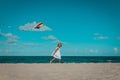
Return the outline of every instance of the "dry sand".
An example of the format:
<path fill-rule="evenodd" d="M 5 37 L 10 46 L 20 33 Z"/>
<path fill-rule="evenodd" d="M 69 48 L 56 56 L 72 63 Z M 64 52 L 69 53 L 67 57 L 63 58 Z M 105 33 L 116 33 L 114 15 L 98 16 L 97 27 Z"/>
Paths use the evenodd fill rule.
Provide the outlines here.
<path fill-rule="evenodd" d="M 0 80 L 120 80 L 120 63 L 86 63 L 88 64 L 84 63 L 85 64 L 80 63 L 82 64 L 0 64 Z"/>

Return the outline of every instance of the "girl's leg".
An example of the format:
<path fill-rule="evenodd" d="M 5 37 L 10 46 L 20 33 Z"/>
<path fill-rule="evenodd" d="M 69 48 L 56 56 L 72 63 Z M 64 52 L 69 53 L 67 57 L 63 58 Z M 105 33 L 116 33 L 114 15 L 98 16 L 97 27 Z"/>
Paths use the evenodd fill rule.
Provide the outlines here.
<path fill-rule="evenodd" d="M 54 58 L 49 62 L 51 63 L 56 59 Z"/>
<path fill-rule="evenodd" d="M 61 63 L 61 59 L 60 60 L 59 58 L 58 63 Z"/>

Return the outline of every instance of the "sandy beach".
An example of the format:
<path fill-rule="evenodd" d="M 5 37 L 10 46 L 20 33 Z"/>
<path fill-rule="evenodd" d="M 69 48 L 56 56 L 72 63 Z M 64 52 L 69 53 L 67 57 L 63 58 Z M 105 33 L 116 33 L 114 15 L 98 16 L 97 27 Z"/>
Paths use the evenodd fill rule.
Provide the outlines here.
<path fill-rule="evenodd" d="M 86 63 L 76 64 L 72 63 L 70 64 L 0 64 L 0 80 L 120 80 L 120 63 Z"/>

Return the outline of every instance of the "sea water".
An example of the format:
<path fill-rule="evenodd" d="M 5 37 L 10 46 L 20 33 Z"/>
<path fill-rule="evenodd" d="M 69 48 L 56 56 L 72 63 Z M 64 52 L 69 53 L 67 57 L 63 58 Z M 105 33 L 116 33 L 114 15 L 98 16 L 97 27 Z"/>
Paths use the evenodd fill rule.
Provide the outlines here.
<path fill-rule="evenodd" d="M 120 63 L 120 56 L 62 56 L 61 62 L 64 63 Z M 0 63 L 49 63 L 50 61 L 53 57 L 51 56 L 0 56 Z M 59 62 L 58 61 L 57 58 L 54 62 L 55 63 Z"/>

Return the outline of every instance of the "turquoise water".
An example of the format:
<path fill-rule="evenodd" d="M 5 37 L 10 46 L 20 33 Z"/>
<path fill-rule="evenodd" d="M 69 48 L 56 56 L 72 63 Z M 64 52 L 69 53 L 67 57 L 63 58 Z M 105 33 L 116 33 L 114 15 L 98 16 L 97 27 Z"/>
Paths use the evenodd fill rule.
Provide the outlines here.
<path fill-rule="evenodd" d="M 115 63 L 120 63 L 120 56 L 62 56 L 62 61 L 61 59 L 62 63 L 110 63 L 108 62 Z M 0 63 L 49 63 L 49 61 L 54 57 L 50 56 L 0 56 Z M 55 60 L 54 63 L 57 63 L 58 60 Z"/>

